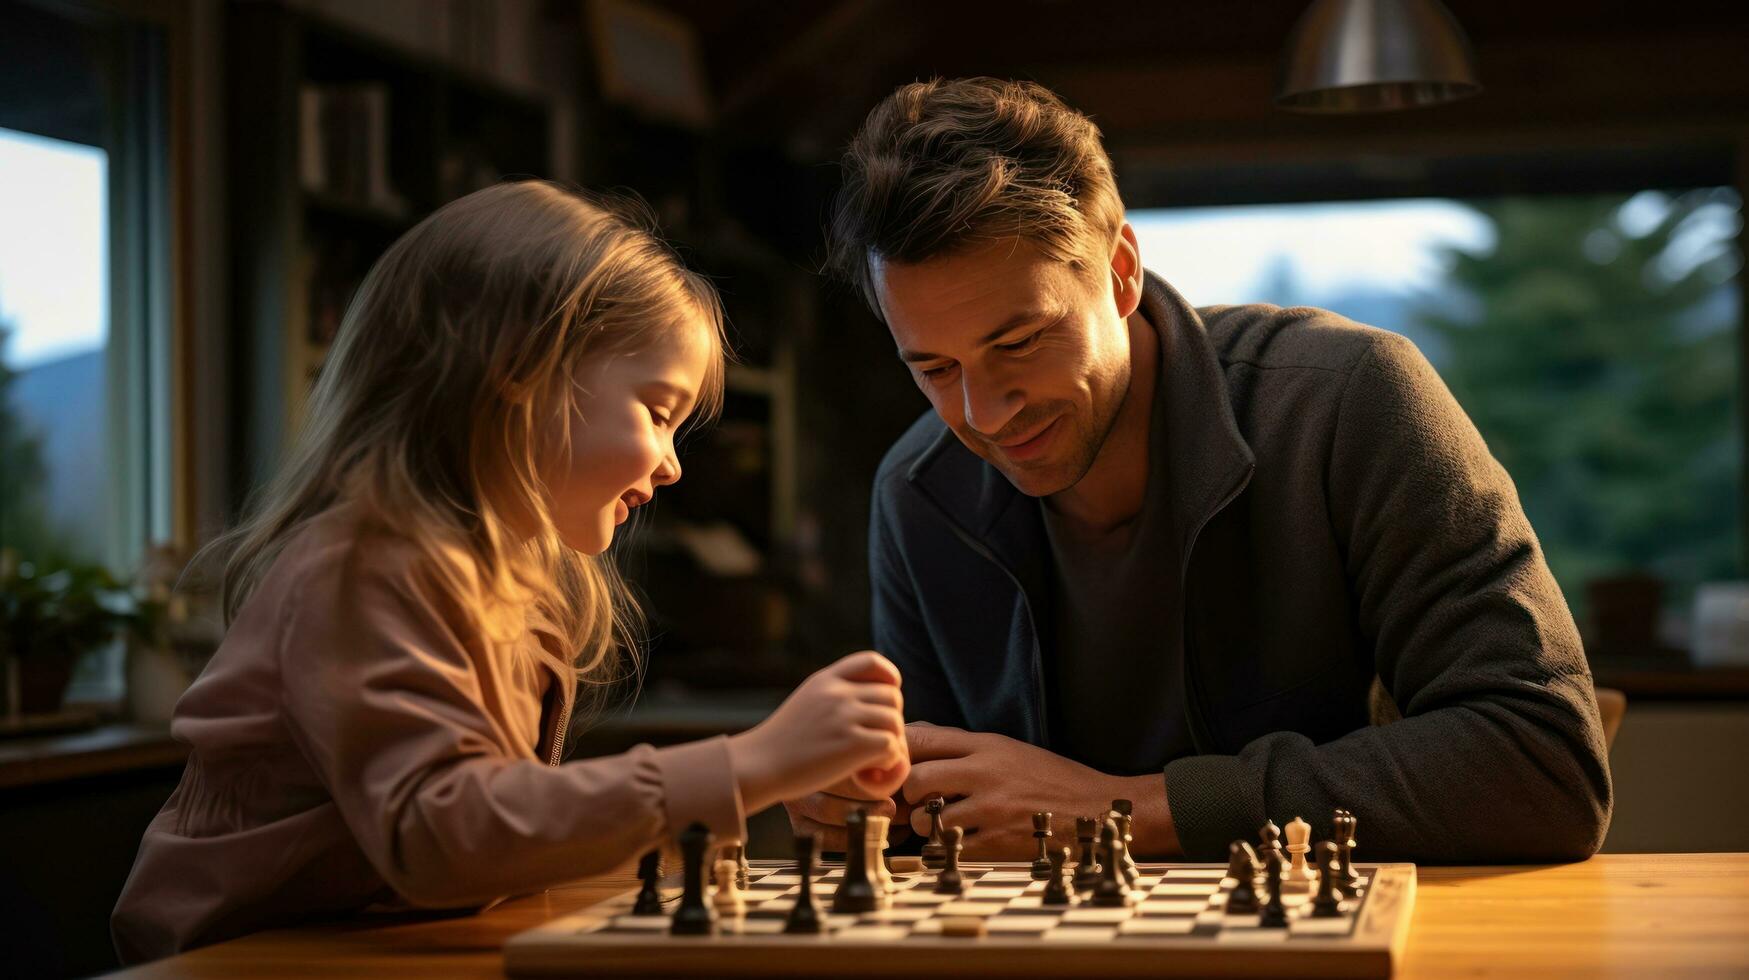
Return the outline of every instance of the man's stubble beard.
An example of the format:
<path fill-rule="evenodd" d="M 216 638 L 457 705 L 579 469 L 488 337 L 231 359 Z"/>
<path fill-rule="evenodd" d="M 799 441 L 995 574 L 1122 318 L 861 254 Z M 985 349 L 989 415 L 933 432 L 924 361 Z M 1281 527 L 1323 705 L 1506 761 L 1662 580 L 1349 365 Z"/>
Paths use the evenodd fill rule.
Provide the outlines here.
<path fill-rule="evenodd" d="M 1121 388 L 1109 402 L 1111 406 L 1102 418 L 1095 420 L 1094 429 L 1079 429 L 1059 434 L 1059 438 L 1067 437 L 1071 445 L 1062 451 L 1061 462 L 1047 462 L 1042 466 L 1015 465 L 1009 462 L 992 440 L 986 440 L 979 436 L 979 445 L 972 447 L 974 452 L 997 469 L 1022 493 L 1034 497 L 1047 497 L 1068 490 L 1080 482 L 1091 469 L 1120 417 L 1129 394 L 1131 377 L 1126 371 Z M 1004 429 L 1022 434 L 1036 424 L 1040 416 L 1049 417 L 1049 409 L 1022 424 L 1019 420 Z M 1070 415 L 1063 414 L 1060 423 L 1067 425 L 1071 423 Z M 965 434 L 956 432 L 964 443 Z"/>

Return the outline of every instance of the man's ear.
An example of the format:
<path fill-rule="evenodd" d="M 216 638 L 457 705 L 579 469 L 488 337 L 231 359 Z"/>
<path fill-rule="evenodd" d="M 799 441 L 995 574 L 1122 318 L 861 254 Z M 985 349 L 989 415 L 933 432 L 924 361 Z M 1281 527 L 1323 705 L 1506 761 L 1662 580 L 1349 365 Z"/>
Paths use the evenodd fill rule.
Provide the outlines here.
<path fill-rule="evenodd" d="M 1113 295 L 1119 317 L 1126 318 L 1135 312 L 1141 301 L 1144 283 L 1144 269 L 1140 258 L 1138 241 L 1131 225 L 1126 221 L 1121 226 L 1118 235 L 1113 244 L 1110 260 L 1110 273 L 1112 277 Z"/>

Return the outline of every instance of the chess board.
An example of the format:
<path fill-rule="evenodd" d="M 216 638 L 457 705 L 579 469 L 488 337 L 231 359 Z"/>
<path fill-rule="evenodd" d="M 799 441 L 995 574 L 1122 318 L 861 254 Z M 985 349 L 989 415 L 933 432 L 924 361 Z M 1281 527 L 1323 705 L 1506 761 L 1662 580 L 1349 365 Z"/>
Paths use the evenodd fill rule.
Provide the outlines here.
<path fill-rule="evenodd" d="M 757 860 L 750 871 L 745 916 L 720 918 L 715 936 L 671 936 L 669 915 L 631 916 L 635 890 L 517 935 L 505 947 L 505 972 L 514 975 L 634 975 L 847 976 L 886 974 L 1019 976 L 1150 975 L 1389 976 L 1401 959 L 1415 896 L 1416 874 L 1413 864 L 1355 865 L 1366 887 L 1360 896 L 1347 901 L 1339 918 L 1311 917 L 1309 891 L 1284 891 L 1289 921 L 1287 928 L 1260 928 L 1257 915 L 1227 916 L 1225 865 L 1142 864 L 1134 905 L 1118 908 L 1042 905 L 1043 882 L 1034 882 L 1025 864 L 961 864 L 965 887 L 960 896 L 934 894 L 934 873 L 895 875 L 898 890 L 887 909 L 863 914 L 830 914 L 831 897 L 842 877 L 842 866 L 828 866 L 816 879 L 814 893 L 826 921 L 823 935 L 786 935 L 781 932 L 799 886 L 795 866 Z M 952 917 L 982 917 L 986 934 L 974 937 L 944 936 L 941 922 Z M 664 883 L 664 908 L 671 912 L 680 892 L 678 880 Z"/>

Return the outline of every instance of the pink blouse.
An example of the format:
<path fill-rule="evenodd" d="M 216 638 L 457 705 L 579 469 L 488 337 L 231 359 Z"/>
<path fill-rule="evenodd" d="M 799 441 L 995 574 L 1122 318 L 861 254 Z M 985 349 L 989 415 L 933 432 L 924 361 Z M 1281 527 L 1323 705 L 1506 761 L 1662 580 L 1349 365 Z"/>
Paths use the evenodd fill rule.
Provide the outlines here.
<path fill-rule="evenodd" d="M 563 656 L 495 657 L 423 573 L 415 546 L 366 527 L 344 506 L 315 519 L 290 542 L 243 609 L 208 666 L 177 704 L 171 734 L 192 748 L 181 782 L 149 827 L 112 917 L 112 934 L 123 963 L 145 961 L 271 926 L 357 911 L 382 901 L 441 909 L 473 908 L 624 864 L 694 821 L 706 824 L 721 842 L 745 840 L 744 814 L 724 737 L 661 749 L 642 744 L 621 755 L 559 763 L 575 690 Z M 553 651 L 557 638 L 537 627 L 523 641 Z"/>

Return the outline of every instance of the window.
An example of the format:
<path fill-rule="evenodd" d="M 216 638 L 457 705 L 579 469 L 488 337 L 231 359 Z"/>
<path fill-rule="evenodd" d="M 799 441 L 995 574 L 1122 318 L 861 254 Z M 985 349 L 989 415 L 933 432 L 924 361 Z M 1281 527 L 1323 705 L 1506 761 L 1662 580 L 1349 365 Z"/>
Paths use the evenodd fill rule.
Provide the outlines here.
<path fill-rule="evenodd" d="M 1660 581 L 1666 612 L 1664 642 L 1682 646 L 1682 620 L 1698 584 L 1743 574 L 1744 435 L 1742 429 L 1740 256 L 1736 244 L 1743 204 L 1731 188 L 1700 188 L 1679 191 L 1132 211 L 1144 260 L 1196 305 L 1255 302 L 1322 307 L 1409 336 L 1442 375 L 1511 476 L 1576 617 L 1595 628 L 1599 588 L 1630 576 Z"/>
<path fill-rule="evenodd" d="M 101 564 L 120 577 L 131 574 L 149 542 L 168 538 L 170 530 L 169 374 L 170 296 L 164 30 L 83 4 L 0 5 L 0 546 L 44 568 L 68 563 Z M 120 650 L 88 657 L 75 675 L 69 700 L 114 702 L 123 694 Z"/>

